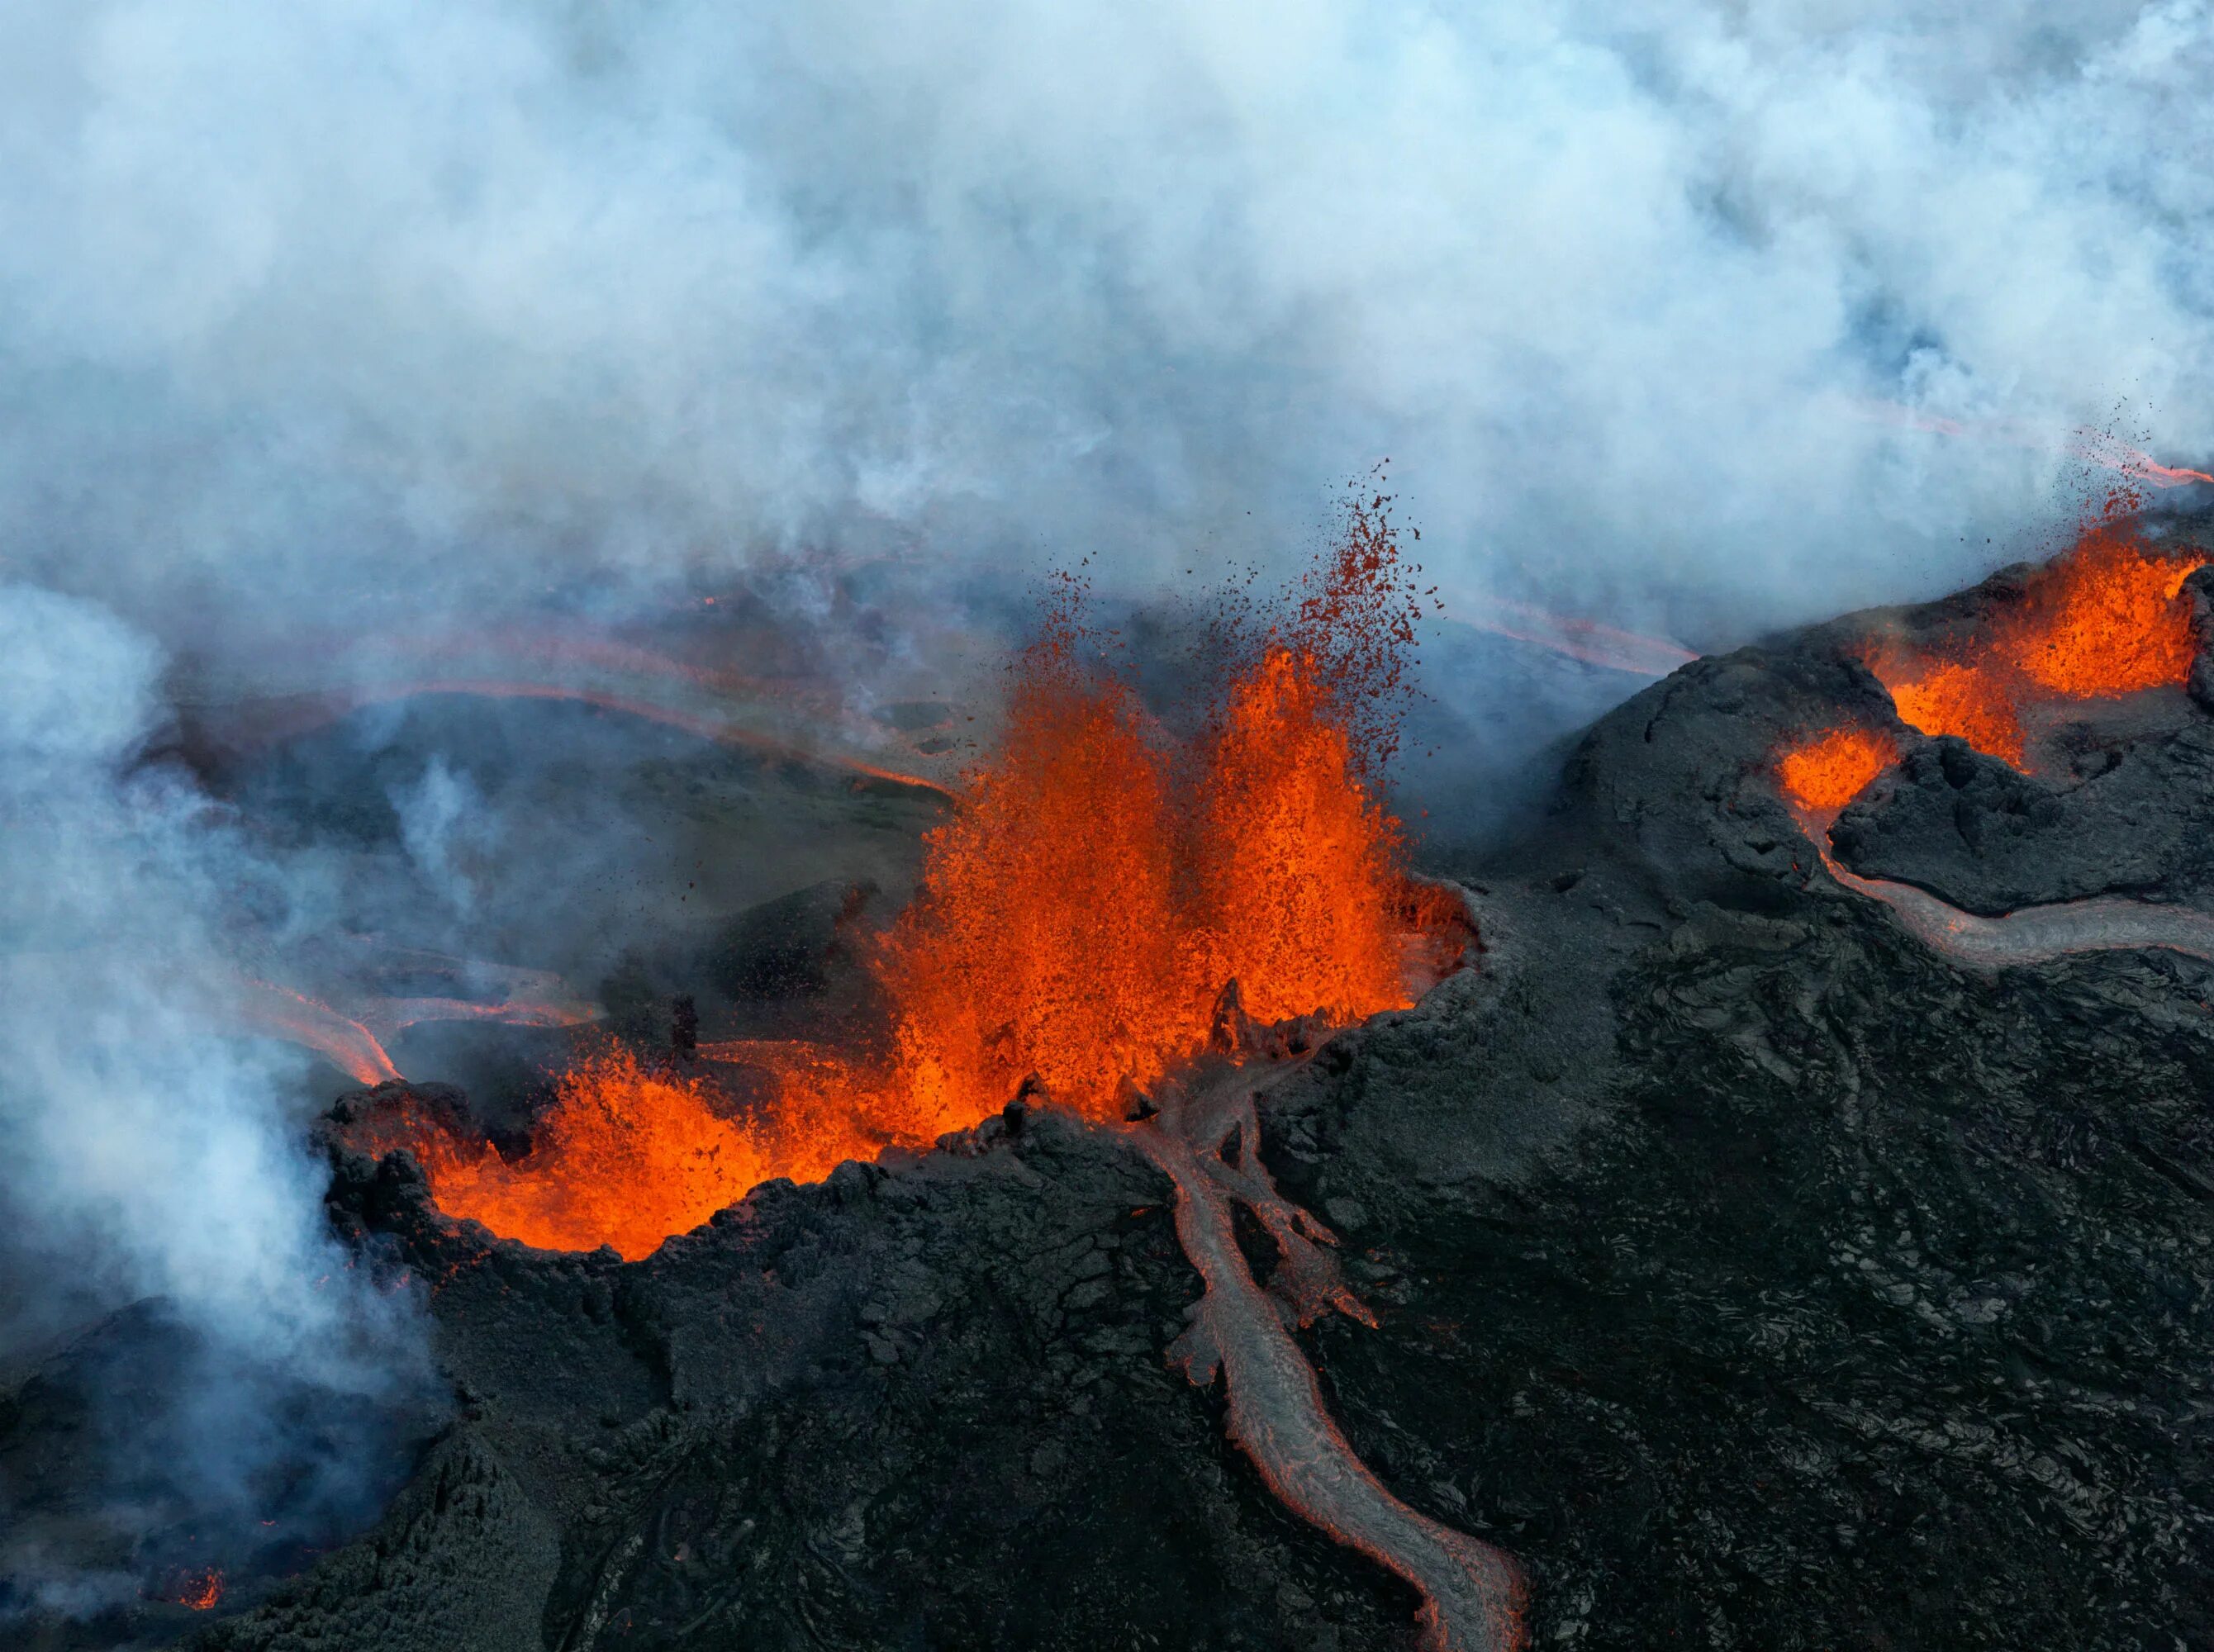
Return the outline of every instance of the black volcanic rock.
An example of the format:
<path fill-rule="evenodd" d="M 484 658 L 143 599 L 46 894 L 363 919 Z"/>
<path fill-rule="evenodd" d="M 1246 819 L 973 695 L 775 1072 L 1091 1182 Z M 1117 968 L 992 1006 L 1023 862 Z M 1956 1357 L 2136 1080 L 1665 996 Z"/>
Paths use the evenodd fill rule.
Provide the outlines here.
<path fill-rule="evenodd" d="M 1904 726 L 1856 652 L 1877 628 L 1930 640 L 1980 624 L 2021 590 L 2017 570 L 1943 603 L 1848 619 L 1685 668 L 1599 720 L 1572 754 L 1551 808 L 1512 849 L 1436 869 L 1471 888 L 1484 950 L 1418 1006 L 1340 1036 L 1265 1096 L 1239 1151 L 1338 1233 L 1345 1272 L 1379 1324 L 1330 1317 L 1300 1334 L 1345 1435 L 1387 1487 L 1425 1515 L 1509 1550 L 1530 1572 L 1533 1648 L 2166 1649 L 2214 1645 L 2214 966 L 2170 951 L 2118 950 L 2005 969 L 1969 968 L 1916 940 L 1885 905 L 1834 880 L 1776 788 L 1774 762 L 1792 742 L 1850 721 L 1891 732 L 1904 760 L 1837 824 L 1837 860 L 1982 913 L 2091 895 L 2214 902 L 2206 837 L 2214 719 L 2183 691 L 2153 691 L 2040 731 L 2062 759 L 2033 777 Z M 1117 1135 L 1026 1104 L 1020 1130 L 997 1117 L 928 1156 L 845 1167 L 818 1187 L 774 1183 L 644 1261 L 535 1253 L 443 1220 L 409 1159 L 336 1153 L 333 1219 L 368 1251 L 388 1245 L 424 1284 L 457 1413 L 377 1527 L 197 1635 L 205 1648 L 1406 1648 L 1414 1600 L 1390 1575 L 1291 1517 L 1223 1432 L 1220 1392 L 1193 1388 L 1165 1362 L 1200 1287 L 1175 1238 L 1169 1183 Z M 1254 1222 L 1238 1233 L 1259 1272 L 1275 1241 Z M 32 1447 L 0 1418 L 0 1453 Z"/>
<path fill-rule="evenodd" d="M 1907 935 L 1881 904 L 1838 887 L 1777 800 L 1769 766 L 1783 737 L 1856 718 L 1899 729 L 1830 633 L 1686 668 L 1593 730 L 1547 830 L 1482 868 L 1484 968 L 1342 1039 L 1263 1104 L 1262 1151 L 1287 1194 L 1344 1224 L 1381 1329 L 1325 1322 L 1318 1349 L 1353 1444 L 1411 1502 L 1513 1549 L 1533 1572 L 1533 1645 L 2119 1649 L 2214 1644 L 2214 1469 L 2199 1423 L 2214 1404 L 2214 967 L 2166 951 L 2101 952 L 2002 971 L 1962 968 Z M 2124 890 L 2174 900 L 2204 889 L 2206 714 L 2178 693 L 2129 726 L 2086 780 L 2038 782 L 1899 728 L 1906 762 L 1841 823 L 1839 858 L 1973 907 Z"/>
<path fill-rule="evenodd" d="M 1161 1360 L 1198 1290 L 1173 1238 L 1167 1182 L 1117 1140 L 1036 1111 L 1018 1135 L 992 1122 L 952 1152 L 890 1166 L 848 1165 L 817 1187 L 776 1183 L 642 1263 L 535 1253 L 438 1219 L 405 1159 L 342 1155 L 333 1197 L 340 1225 L 389 1234 L 431 1286 L 440 1360 L 467 1408 L 373 1541 L 324 1560 L 272 1603 L 201 1635 L 205 1648 L 803 1645 L 1371 1647 L 1398 1640 L 1412 1598 L 1281 1510 L 1224 1440 L 1208 1404 Z"/>
<path fill-rule="evenodd" d="M 1929 887 L 1965 909 L 1987 913 L 2113 892 L 2186 899 L 2214 894 L 2214 838 L 2206 830 L 2209 798 L 2214 797 L 2214 725 L 2170 690 L 2172 728 L 2156 738 L 2132 737 L 2101 750 L 2092 773 L 2060 780 L 2022 774 L 1949 737 L 1909 750 L 1894 775 L 1844 812 L 1833 836 L 1840 858 L 1855 871 Z"/>

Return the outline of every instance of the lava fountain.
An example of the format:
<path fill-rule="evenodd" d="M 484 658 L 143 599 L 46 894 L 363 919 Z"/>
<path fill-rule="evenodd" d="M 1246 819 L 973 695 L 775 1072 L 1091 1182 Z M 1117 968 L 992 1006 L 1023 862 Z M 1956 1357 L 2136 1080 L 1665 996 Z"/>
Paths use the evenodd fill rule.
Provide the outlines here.
<path fill-rule="evenodd" d="M 1514 1647 L 1522 1642 L 1523 1584 L 1509 1557 L 1400 1503 L 1360 1460 L 1329 1414 L 1313 1371 L 1290 1331 L 1330 1310 L 1375 1323 L 1336 1273 L 1327 1229 L 1279 1197 L 1259 1159 L 1255 1089 L 1306 1058 L 1331 1030 L 1411 1002 L 1459 961 L 1474 933 L 1461 899 L 1408 876 L 1404 834 L 1376 789 L 1395 747 L 1415 627 L 1416 592 L 1378 497 L 1350 512 L 1347 535 L 1269 621 L 1229 625 L 1222 691 L 1190 732 L 1175 736 L 1148 713 L 1083 622 L 1083 587 L 1064 580 L 1012 673 L 1005 734 L 995 758 L 968 776 L 951 818 L 927 836 L 918 897 L 878 942 L 867 963 L 892 1012 L 881 1051 L 850 1057 L 814 1045 L 746 1043 L 743 1057 L 774 1080 L 767 1102 L 733 1106 L 707 1074 L 607 1047 L 566 1073 L 526 1153 L 511 1161 L 412 1097 L 368 1113 L 354 1128 L 361 1147 L 411 1148 L 442 1211 L 535 1246 L 571 1251 L 606 1244 L 637 1260 L 774 1176 L 817 1180 L 843 1159 L 929 1144 L 1026 1098 L 1122 1130 L 1177 1187 L 1178 1239 L 1205 1287 L 1193 1328 L 1171 1355 L 1196 1383 L 1226 1380 L 1232 1435 L 1272 1490 L 1301 1517 L 1395 1571 L 1421 1592 L 1422 1639 L 1439 1652 Z M 1252 1212 L 1277 1247 L 1281 1264 L 1263 1288 L 1233 1234 L 1232 1206 Z"/>
<path fill-rule="evenodd" d="M 2018 601 L 1972 636 L 1928 652 L 1875 641 L 1863 659 L 1888 691 L 1902 721 L 1927 736 L 1954 735 L 2019 768 L 2027 767 L 2024 714 L 2069 702 L 2110 697 L 2186 680 L 2197 645 L 2182 581 L 2208 560 L 2204 554 L 2162 555 L 2140 541 L 2123 511 L 2135 501 L 2117 495 L 2103 520 L 2089 529 L 2066 554 L 2030 577 Z"/>
<path fill-rule="evenodd" d="M 1055 1104 L 1098 1123 L 1120 1119 L 1128 1090 L 1152 1086 L 1204 1048 L 1217 996 L 1232 979 L 1262 1020 L 1309 1015 L 1335 1027 L 1409 1004 L 1456 962 L 1466 927 L 1406 876 L 1402 830 L 1377 793 L 1375 777 L 1391 756 L 1414 632 L 1414 589 L 1377 499 L 1269 623 L 1241 633 L 1217 701 L 1190 733 L 1172 736 L 1144 707 L 1083 622 L 1083 588 L 1064 581 L 1048 604 L 1037 639 L 1013 663 L 1003 738 L 994 758 L 969 774 L 951 818 L 927 835 L 917 899 L 875 943 L 867 964 L 891 1010 L 882 1049 L 854 1056 L 810 1044 L 749 1044 L 746 1063 L 768 1077 L 773 1095 L 759 1105 L 728 1102 L 713 1074 L 651 1065 L 612 1045 L 563 1074 L 529 1152 L 511 1163 L 424 1111 L 388 1117 L 368 1147 L 414 1148 L 440 1209 L 503 1235 L 556 1250 L 610 1245 L 635 1260 L 775 1176 L 816 1180 L 843 1159 L 919 1147 L 981 1122 L 1033 1079 Z"/>

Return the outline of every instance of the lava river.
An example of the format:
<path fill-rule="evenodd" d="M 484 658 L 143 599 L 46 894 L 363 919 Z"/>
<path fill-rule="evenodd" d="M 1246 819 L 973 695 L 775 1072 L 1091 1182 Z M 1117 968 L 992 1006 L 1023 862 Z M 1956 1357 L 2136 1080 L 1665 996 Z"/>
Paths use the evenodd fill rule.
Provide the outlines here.
<path fill-rule="evenodd" d="M 1336 1238 L 1308 1213 L 1283 1200 L 1258 1157 L 1257 1091 L 1312 1055 L 1313 1030 L 1297 1023 L 1262 1029 L 1244 1014 L 1235 987 L 1225 990 L 1210 1038 L 1215 1058 L 1163 1085 L 1130 1137 L 1176 1186 L 1178 1240 L 1206 1286 L 1190 1325 L 1171 1349 L 1171 1358 L 1196 1385 L 1226 1379 L 1229 1432 L 1280 1500 L 1309 1522 L 1398 1574 L 1420 1593 L 1422 1643 L 1434 1652 L 1494 1652 L 1523 1644 L 1526 1588 L 1517 1564 L 1499 1549 L 1427 1518 L 1395 1497 L 1357 1457 L 1329 1412 L 1314 1372 L 1290 1332 L 1334 1310 L 1373 1326 L 1375 1320 L 1346 1286 L 1329 1251 Z M 1236 1237 L 1233 1208 L 1242 1206 L 1263 1224 L 1279 1254 L 1268 1288 L 1257 1284 Z"/>

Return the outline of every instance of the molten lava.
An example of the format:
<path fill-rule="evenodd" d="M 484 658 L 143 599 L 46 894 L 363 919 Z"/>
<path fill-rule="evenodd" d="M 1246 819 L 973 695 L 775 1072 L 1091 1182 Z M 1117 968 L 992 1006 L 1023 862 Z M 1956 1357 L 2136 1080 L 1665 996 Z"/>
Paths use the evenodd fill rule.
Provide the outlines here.
<path fill-rule="evenodd" d="M 1373 788 L 1394 749 L 1415 627 L 1411 584 L 1379 500 L 1351 513 L 1349 532 L 1278 621 L 1244 642 L 1219 703 L 1197 731 L 1178 739 L 1147 714 L 1131 687 L 1102 665 L 1071 584 L 1017 665 L 998 756 L 971 776 L 955 816 L 927 836 L 918 897 L 877 945 L 869 964 L 892 1010 L 884 1055 L 848 1062 L 808 1045 L 748 1046 L 744 1059 L 773 1079 L 772 1101 L 725 1105 L 714 1079 L 648 1068 L 610 1046 L 566 1074 L 529 1153 L 511 1163 L 424 1115 L 376 1147 L 414 1147 L 440 1208 L 543 1249 L 613 1246 L 639 1257 L 774 1176 L 817 1179 L 843 1159 L 932 1141 L 995 1112 L 1034 1074 L 1053 1102 L 1098 1120 L 1119 1117 L 1128 1086 L 1149 1086 L 1203 1046 L 1223 983 L 1235 979 L 1253 1013 L 1267 1021 L 1312 1015 L 1336 1025 L 1412 1002 L 1411 977 L 1458 958 L 1410 943 L 1433 911 L 1404 876 L 1403 833 Z"/>
<path fill-rule="evenodd" d="M 769 1173 L 750 1132 L 713 1111 L 696 1079 L 646 1071 L 626 1049 L 611 1045 L 581 1062 L 558 1080 L 556 1102 L 541 1123 L 528 1154 L 511 1164 L 485 1141 L 467 1141 L 443 1129 L 421 1127 L 394 1144 L 413 1148 L 443 1210 L 541 1249 L 588 1251 L 606 1243 L 630 1259 L 647 1255 L 671 1232 L 684 1231 L 737 1199 Z"/>
<path fill-rule="evenodd" d="M 1898 757 L 1897 748 L 1887 736 L 1857 728 L 1844 728 L 1825 734 L 1785 754 L 1778 763 L 1778 778 L 1789 798 L 1801 809 L 1813 814 L 1833 814 L 1845 806 Z"/>
<path fill-rule="evenodd" d="M 210 1568 L 171 1575 L 152 1598 L 198 1611 L 210 1611 L 220 1603 L 225 1586 L 222 1571 Z"/>
<path fill-rule="evenodd" d="M 2209 560 L 2201 553 L 2163 556 L 2150 549 L 2112 511 L 2063 557 L 2031 577 L 2017 604 L 1997 616 L 1984 633 L 1947 649 L 1925 653 L 1882 643 L 1871 647 L 1865 662 L 1890 693 L 1901 719 L 1928 736 L 1954 735 L 2018 768 L 2025 766 L 2024 714 L 2033 709 L 2182 683 L 2188 676 L 2197 644 L 2188 603 L 2180 592 L 2184 578 Z"/>
<path fill-rule="evenodd" d="M 919 901 L 893 927 L 878 966 L 895 1009 L 902 1123 L 923 1139 L 974 1123 L 1035 1071 L 1058 1100 L 1098 1117 L 1110 1116 L 1118 1074 L 1149 1083 L 1204 1014 L 1206 989 L 1177 902 L 1175 810 L 1165 753 L 1126 685 L 1086 672 L 1075 657 L 1080 639 L 1063 614 L 1024 657 L 1009 704 L 1007 729 L 998 762 L 975 777 L 963 810 L 928 837 Z"/>
<path fill-rule="evenodd" d="M 1238 981 L 1248 1012 L 1264 1024 L 1316 1012 L 1339 1025 L 1404 1003 L 1396 896 L 1404 882 L 1399 825 L 1361 782 L 1353 743 L 1310 652 L 1271 646 L 1251 674 L 1233 685 L 1226 713 L 1208 750 L 1195 857 L 1209 983 Z"/>
<path fill-rule="evenodd" d="M 1882 640 L 1870 644 L 1863 660 L 1890 694 L 1901 722 L 1927 736 L 1953 735 L 2018 768 L 2026 768 L 2025 713 L 2186 682 L 2199 644 L 2183 584 L 2191 573 L 2213 559 L 2197 550 L 2160 555 L 2137 538 L 2125 513 L 2135 499 L 2120 493 L 2109 499 L 2106 513 L 2064 555 L 2030 576 L 2018 600 L 1974 634 L 1927 651 Z M 1831 730 L 1777 755 L 1777 781 L 1834 873 L 1825 843 L 1827 823 L 1899 756 L 1890 737 L 1855 726 Z"/>

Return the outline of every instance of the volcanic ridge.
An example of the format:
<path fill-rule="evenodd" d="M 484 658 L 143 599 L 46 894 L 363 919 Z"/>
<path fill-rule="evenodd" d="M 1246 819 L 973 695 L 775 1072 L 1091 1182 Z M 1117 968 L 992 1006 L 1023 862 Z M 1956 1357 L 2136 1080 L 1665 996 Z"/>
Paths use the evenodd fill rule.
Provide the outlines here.
<path fill-rule="evenodd" d="M 1205 716 L 1163 720 L 1103 658 L 1072 589 L 1012 678 L 1006 735 L 923 838 L 911 902 L 838 878 L 737 915 L 582 996 L 529 970 L 346 1006 L 356 1078 L 320 1125 L 332 1221 L 384 1286 L 426 1305 L 444 1398 L 403 1420 L 382 1517 L 318 1554 L 175 1550 L 139 1599 L 89 1615 L 19 1612 L 0 1634 L 42 1649 L 180 1641 L 203 1649 L 749 1647 L 2143 1647 L 2214 1643 L 2214 1500 L 2202 1425 L 2214 1402 L 2214 854 L 2201 828 L 2214 764 L 2214 535 L 2202 519 L 2113 509 L 2061 555 L 1930 605 L 1860 614 L 1677 669 L 1583 735 L 1533 829 L 1481 857 L 1424 857 L 1383 801 L 1415 590 L 1385 519 L 1358 514 L 1342 547 L 1270 617 L 1225 634 Z M 139 1310 L 52 1356 L 0 1404 L 0 1577 L 74 1543 L 143 1571 L 147 1556 L 89 1515 L 104 1485 L 86 1395 L 181 1333 Z M 430 1002 L 495 1004 L 572 1052 L 529 1094 L 466 1093 L 396 1063 L 375 1035 Z"/>

